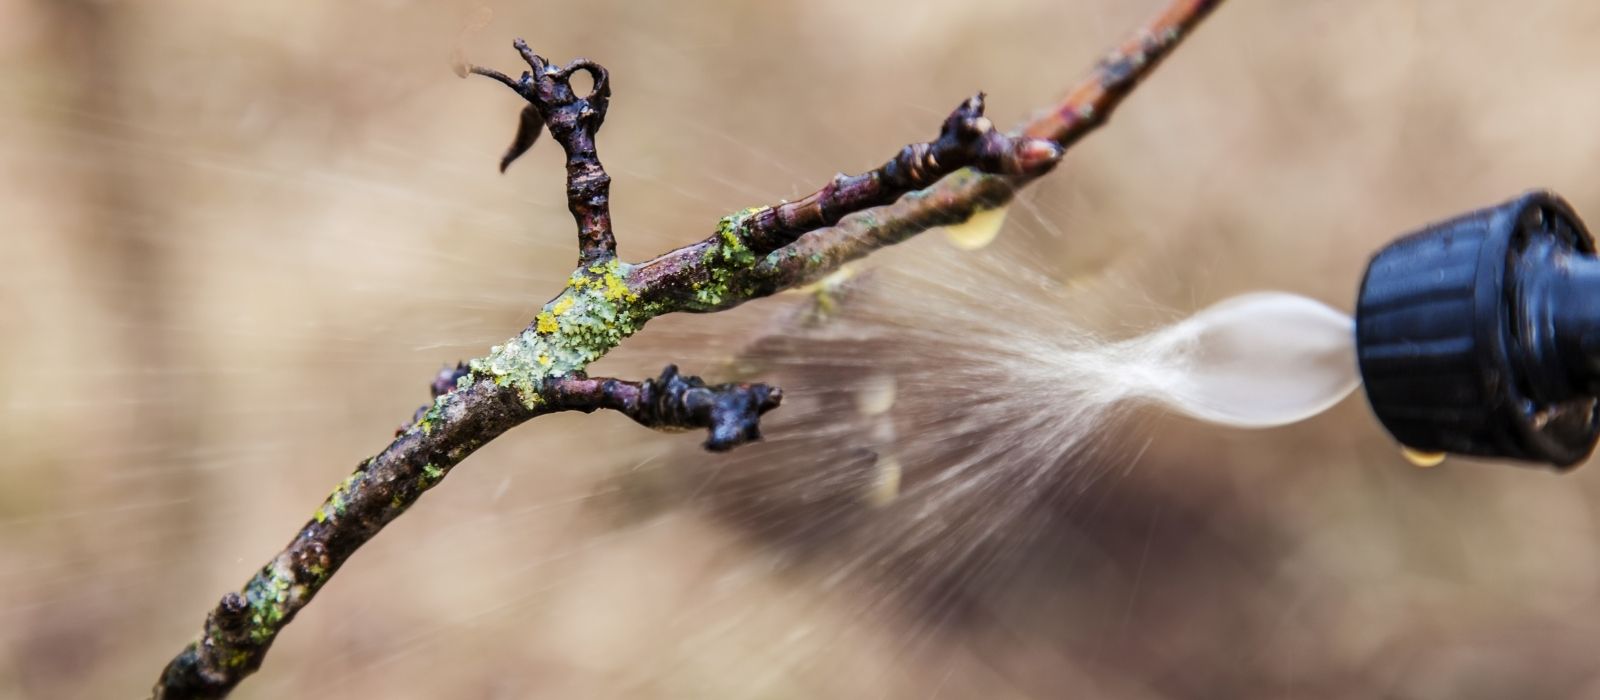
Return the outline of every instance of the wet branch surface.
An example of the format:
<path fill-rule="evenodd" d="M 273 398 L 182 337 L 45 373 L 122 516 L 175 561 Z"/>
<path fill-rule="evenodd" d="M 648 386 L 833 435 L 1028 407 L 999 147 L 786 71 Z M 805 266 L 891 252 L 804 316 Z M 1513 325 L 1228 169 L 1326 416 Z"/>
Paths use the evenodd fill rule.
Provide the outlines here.
<path fill-rule="evenodd" d="M 578 266 L 563 289 L 524 330 L 485 356 L 443 371 L 432 382 L 434 398 L 389 445 L 340 483 L 289 543 L 238 591 L 227 593 L 208 615 L 200 635 L 171 660 L 152 690 L 156 698 L 221 698 L 260 667 L 275 638 L 355 551 L 406 510 L 476 449 L 530 418 L 558 411 L 616 410 L 648 428 L 708 430 L 705 448 L 720 452 L 760 438 L 759 417 L 781 403 L 781 390 L 762 384 L 709 384 L 668 364 L 658 378 L 641 381 L 588 377 L 583 370 L 653 318 L 666 313 L 718 311 L 814 280 L 847 262 L 935 227 L 962 222 L 977 211 L 1002 205 L 1022 186 L 1055 168 L 1067 148 L 1105 122 L 1112 111 L 1221 0 L 1177 0 L 1112 51 L 1064 99 L 1012 133 L 1000 133 L 985 116 L 982 93 L 962 101 L 944 122 L 935 140 L 907 146 L 877 169 L 856 176 L 837 175 L 822 189 L 797 201 L 750 209 L 722 218 L 711 237 L 634 266 L 618 261 L 609 208 L 609 180 L 594 145 L 610 100 L 609 76 L 604 68 L 583 58 L 556 68 L 519 39 L 514 45 L 530 69 L 516 78 L 485 67 L 459 65 L 458 73 L 483 75 L 503 83 L 526 100 L 517 133 L 501 162 L 502 171 L 531 147 L 545 130 L 566 152 L 568 202 L 578 230 Z M 569 79 L 581 71 L 594 80 L 588 95 L 576 95 Z"/>

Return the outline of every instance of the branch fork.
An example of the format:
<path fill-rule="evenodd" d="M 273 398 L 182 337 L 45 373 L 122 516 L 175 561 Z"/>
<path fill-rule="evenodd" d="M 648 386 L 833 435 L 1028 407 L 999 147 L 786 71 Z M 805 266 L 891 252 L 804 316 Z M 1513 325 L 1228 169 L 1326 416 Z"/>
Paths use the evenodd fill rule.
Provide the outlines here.
<path fill-rule="evenodd" d="M 1104 122 L 1107 116 L 1221 0 L 1171 0 L 1167 9 L 1113 51 L 1061 102 L 1012 133 L 1000 133 L 985 116 L 982 92 L 964 101 L 946 118 L 935 141 L 908 145 L 878 168 L 855 176 L 836 175 L 822 189 L 796 201 L 754 208 L 723 218 L 710 237 L 633 266 L 619 261 L 609 208 L 610 179 L 599 160 L 594 140 L 605 118 L 611 92 L 607 70 L 583 58 L 556 68 L 518 39 L 513 45 L 530 69 L 515 79 L 492 69 L 460 64 L 457 73 L 485 75 L 509 87 L 526 101 L 514 139 L 499 163 L 502 171 L 531 148 L 546 129 L 566 152 L 568 204 L 578 230 L 579 262 L 564 291 L 548 302 L 526 329 L 482 358 L 442 370 L 431 382 L 432 405 L 423 407 L 385 450 L 363 462 L 327 497 L 286 547 L 256 572 L 240 591 L 225 594 L 208 616 L 199 636 L 170 661 L 152 691 L 156 698 L 221 698 L 260 666 L 277 635 L 355 552 L 481 446 L 530 418 L 558 411 L 616 410 L 644 426 L 665 430 L 707 429 L 706 449 L 720 452 L 760 438 L 759 417 L 781 404 L 782 391 L 764 384 L 709 384 L 668 364 L 659 377 L 641 382 L 586 376 L 584 369 L 656 316 L 671 312 L 714 312 L 821 278 L 850 261 L 934 227 L 962 221 L 980 209 L 1002 205 L 1022 186 L 1053 169 L 1069 146 Z M 570 81 L 581 71 L 593 79 L 593 89 L 578 96 Z"/>

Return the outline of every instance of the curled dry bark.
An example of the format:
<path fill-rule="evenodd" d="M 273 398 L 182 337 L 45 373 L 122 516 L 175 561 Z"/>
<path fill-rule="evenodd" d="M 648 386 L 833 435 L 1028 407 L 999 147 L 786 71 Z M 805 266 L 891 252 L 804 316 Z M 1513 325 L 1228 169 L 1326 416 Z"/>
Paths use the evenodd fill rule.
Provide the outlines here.
<path fill-rule="evenodd" d="M 380 453 L 359 465 L 330 495 L 288 545 L 236 592 L 228 592 L 208 615 L 201 633 L 168 664 L 152 691 L 156 698 L 222 698 L 260 666 L 274 639 L 354 552 L 483 444 L 530 418 L 557 411 L 617 410 L 645 426 L 661 429 L 706 428 L 708 450 L 725 450 L 759 438 L 759 416 L 779 405 L 781 391 L 761 384 L 708 384 L 669 365 L 657 379 L 638 382 L 585 376 L 584 369 L 656 316 L 672 312 L 713 312 L 811 281 L 871 251 L 1007 202 L 1018 188 L 1053 169 L 1069 146 L 1104 122 L 1114 108 L 1222 0 L 1173 0 L 1166 9 L 1106 56 L 1062 101 L 1011 133 L 998 132 L 985 116 L 982 93 L 958 104 L 932 142 L 909 145 L 879 168 L 856 176 L 837 175 L 824 188 L 797 201 L 745 210 L 722 219 L 710 237 L 640 264 L 618 261 L 609 210 L 609 178 L 597 155 L 595 137 L 604 121 L 610 98 L 609 74 L 600 65 L 581 59 L 556 68 L 518 39 L 514 45 L 530 69 L 516 78 L 482 67 L 460 66 L 460 72 L 489 76 L 526 99 L 517 133 L 500 166 L 506 168 L 547 130 L 566 152 L 568 204 L 578 227 L 578 264 L 567 284 L 521 333 L 477 359 L 441 373 L 432 386 L 435 399 Z M 569 79 L 582 71 L 594 80 L 588 95 L 576 95 Z"/>

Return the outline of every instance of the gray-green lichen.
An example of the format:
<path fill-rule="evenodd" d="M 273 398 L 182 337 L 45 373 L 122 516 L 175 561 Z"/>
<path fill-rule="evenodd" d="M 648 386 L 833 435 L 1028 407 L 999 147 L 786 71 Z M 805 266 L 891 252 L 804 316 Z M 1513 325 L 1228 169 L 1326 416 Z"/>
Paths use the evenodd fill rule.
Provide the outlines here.
<path fill-rule="evenodd" d="M 641 302 L 639 294 L 626 284 L 629 266 L 614 259 L 573 272 L 563 292 L 544 306 L 531 328 L 492 349 L 488 356 L 470 361 L 472 375 L 489 378 L 501 385 L 514 387 L 526 406 L 535 409 L 542 401 L 541 392 L 547 379 L 580 371 L 641 328 L 658 311 L 649 304 Z"/>
<path fill-rule="evenodd" d="M 694 302 L 702 308 L 713 308 L 722 305 L 725 300 L 748 295 L 748 290 L 732 288 L 732 283 L 737 273 L 751 267 L 756 261 L 756 255 L 744 242 L 741 236 L 741 229 L 748 218 L 765 208 L 749 208 L 723 218 L 718 223 L 715 236 L 703 254 L 702 261 L 706 270 L 706 279 L 693 284 Z"/>
<path fill-rule="evenodd" d="M 476 378 L 488 378 L 500 385 L 514 387 L 524 404 L 532 410 L 543 402 L 542 393 L 547 380 L 581 371 L 642 328 L 653 317 L 670 311 L 715 307 L 750 291 L 736 288 L 737 273 L 753 266 L 758 258 L 743 241 L 740 230 L 746 220 L 761 209 L 753 207 L 721 219 L 701 258 L 702 273 L 692 285 L 692 296 L 675 304 L 647 300 L 627 283 L 631 266 L 614 259 L 574 271 L 562 293 L 545 305 L 531 327 L 469 363 L 471 374 L 459 381 L 469 383 Z M 417 424 L 417 429 L 429 431 L 442 415 L 445 400 L 442 396 Z"/>
<path fill-rule="evenodd" d="M 419 480 L 419 484 L 423 490 L 428 489 L 437 484 L 445 476 L 445 470 L 431 463 L 424 465 L 421 478 Z"/>
<path fill-rule="evenodd" d="M 246 586 L 245 597 L 251 611 L 249 621 L 249 634 L 252 643 L 261 644 L 275 636 L 289 608 L 291 597 L 296 595 L 296 587 L 303 589 L 295 580 L 292 570 L 274 561 L 257 574 Z"/>

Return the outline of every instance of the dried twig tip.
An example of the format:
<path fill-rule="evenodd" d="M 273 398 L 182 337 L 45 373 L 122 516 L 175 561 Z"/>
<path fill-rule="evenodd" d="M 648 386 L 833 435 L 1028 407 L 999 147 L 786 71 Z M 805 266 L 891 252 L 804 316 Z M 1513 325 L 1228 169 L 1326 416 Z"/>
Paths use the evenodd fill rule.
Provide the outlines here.
<path fill-rule="evenodd" d="M 736 383 L 708 386 L 698 377 L 681 375 L 674 364 L 664 368 L 660 377 L 645 382 L 642 397 L 646 413 L 659 426 L 706 427 L 710 433 L 704 445 L 710 451 L 725 451 L 760 438 L 759 421 L 762 414 L 781 404 L 782 390 L 763 384 L 742 384 Z"/>

